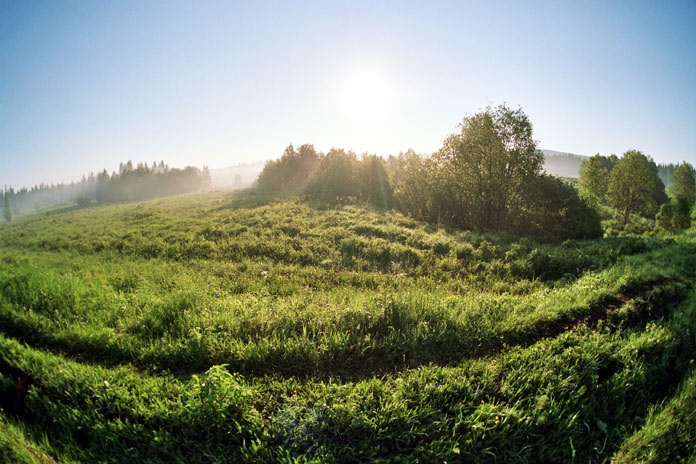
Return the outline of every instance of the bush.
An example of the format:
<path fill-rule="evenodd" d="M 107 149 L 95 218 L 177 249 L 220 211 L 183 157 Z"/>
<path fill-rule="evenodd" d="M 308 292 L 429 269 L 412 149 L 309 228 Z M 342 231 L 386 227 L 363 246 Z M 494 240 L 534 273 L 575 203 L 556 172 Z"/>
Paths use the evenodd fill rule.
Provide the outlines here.
<path fill-rule="evenodd" d="M 85 195 L 81 195 L 76 198 L 76 202 L 79 207 L 83 208 L 89 206 L 92 201 L 92 199 Z"/>
<path fill-rule="evenodd" d="M 680 198 L 675 201 L 663 204 L 656 215 L 655 219 L 658 225 L 664 229 L 668 230 L 689 228 L 691 223 L 689 202 L 682 198 Z"/>

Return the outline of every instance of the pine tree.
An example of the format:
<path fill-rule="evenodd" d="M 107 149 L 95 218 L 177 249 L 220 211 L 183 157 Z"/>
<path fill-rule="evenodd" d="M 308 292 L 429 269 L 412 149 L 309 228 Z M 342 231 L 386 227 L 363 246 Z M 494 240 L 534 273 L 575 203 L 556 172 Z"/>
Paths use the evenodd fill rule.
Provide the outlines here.
<path fill-rule="evenodd" d="M 12 214 L 10 202 L 10 191 L 6 190 L 3 194 L 3 215 L 5 219 L 8 223 L 12 218 Z"/>

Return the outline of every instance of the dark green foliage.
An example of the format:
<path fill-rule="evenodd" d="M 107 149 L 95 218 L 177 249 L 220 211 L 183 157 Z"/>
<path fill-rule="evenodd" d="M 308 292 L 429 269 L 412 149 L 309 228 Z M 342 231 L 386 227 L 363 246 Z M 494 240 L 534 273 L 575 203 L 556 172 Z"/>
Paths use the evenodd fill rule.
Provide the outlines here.
<path fill-rule="evenodd" d="M 657 208 L 660 204 L 667 200 L 664 190 L 664 185 L 657 174 L 657 167 L 651 158 L 636 150 L 630 150 L 624 154 L 612 169 L 606 195 L 608 204 L 616 209 L 624 226 L 627 224 L 632 214 L 638 214 L 646 217 L 654 215 Z"/>
<path fill-rule="evenodd" d="M 659 226 L 667 230 L 680 229 L 685 229 L 689 227 L 691 223 L 691 219 L 690 215 L 691 211 L 688 200 L 684 198 L 679 198 L 668 203 L 662 204 L 655 218 L 655 219 Z"/>
<path fill-rule="evenodd" d="M 394 204 L 396 209 L 416 219 L 421 220 L 435 222 L 436 218 L 432 216 L 431 196 L 434 190 L 429 183 L 434 180 L 431 170 L 433 163 L 428 159 L 418 155 L 412 151 L 398 155 L 389 159 L 390 182 L 394 193 Z"/>
<path fill-rule="evenodd" d="M 438 180 L 435 189 L 444 189 L 444 196 L 432 207 L 444 212 L 445 220 L 461 228 L 483 231 L 503 229 L 508 213 L 523 205 L 520 199 L 527 182 L 541 172 L 543 157 L 532 137 L 531 123 L 521 110 L 512 110 L 502 105 L 465 118 L 461 126 L 461 133 L 452 135 L 446 140 L 442 149 L 433 156 Z"/>
<path fill-rule="evenodd" d="M 691 223 L 692 212 L 696 203 L 696 175 L 692 166 L 685 162 L 676 167 L 673 174 L 674 183 L 670 187 L 669 191 L 671 197 L 671 201 L 662 205 L 655 218 L 657 223 L 663 228 L 668 230 L 677 229 L 685 229 L 689 227 Z"/>
<path fill-rule="evenodd" d="M 684 162 L 675 168 L 673 175 L 673 183 L 670 187 L 669 192 L 671 197 L 676 200 L 684 200 L 689 207 L 690 208 L 696 204 L 696 172 L 691 164 Z"/>
<path fill-rule="evenodd" d="M 608 188 L 611 171 L 619 159 L 614 155 L 608 157 L 597 154 L 583 162 L 580 168 L 579 179 L 579 187 L 581 195 L 596 205 L 598 205 L 606 203 L 606 195 Z"/>
<path fill-rule="evenodd" d="M 526 186 L 524 207 L 510 213 L 509 230 L 519 235 L 533 237 L 542 240 L 561 241 L 567 239 L 587 239 L 600 237 L 602 233 L 601 222 L 597 211 L 578 195 L 577 191 L 574 187 L 555 177 L 543 175 L 529 180 Z"/>
<path fill-rule="evenodd" d="M 692 463 L 696 457 L 696 411 L 693 400 L 696 395 L 696 377 L 693 373 L 683 384 L 678 395 L 663 408 L 652 410 L 648 418 L 646 426 L 629 439 L 617 454 L 617 463 L 643 462 L 648 463 L 668 462 L 673 463 Z"/>
<path fill-rule="evenodd" d="M 460 133 L 447 138 L 442 148 L 432 158 L 423 158 L 411 152 L 389 159 L 396 208 L 418 219 L 478 231 L 506 231 L 543 240 L 562 240 L 570 238 L 591 238 L 601 235 L 601 224 L 597 213 L 581 199 L 573 187 L 554 177 L 540 174 L 543 157 L 532 138 L 531 123 L 522 111 L 500 106 L 464 119 Z"/>

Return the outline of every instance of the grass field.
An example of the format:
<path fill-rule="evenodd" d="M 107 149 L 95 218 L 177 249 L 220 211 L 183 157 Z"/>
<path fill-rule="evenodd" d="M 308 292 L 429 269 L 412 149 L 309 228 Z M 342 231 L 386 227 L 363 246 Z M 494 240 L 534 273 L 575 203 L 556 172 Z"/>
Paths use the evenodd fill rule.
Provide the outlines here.
<path fill-rule="evenodd" d="M 392 213 L 350 206 L 334 209 L 318 209 L 293 199 L 276 199 L 249 192 L 214 192 L 151 201 L 34 214 L 0 226 L 0 462 L 549 462 L 694 462 L 696 458 L 696 230 L 663 237 L 631 237 L 542 245 L 523 239 L 445 230 Z"/>

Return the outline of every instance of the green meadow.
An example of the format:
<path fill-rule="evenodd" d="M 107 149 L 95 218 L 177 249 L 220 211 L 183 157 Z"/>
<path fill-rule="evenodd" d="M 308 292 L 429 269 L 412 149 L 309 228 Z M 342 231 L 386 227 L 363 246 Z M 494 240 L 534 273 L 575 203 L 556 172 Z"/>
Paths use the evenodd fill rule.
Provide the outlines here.
<path fill-rule="evenodd" d="M 20 217 L 0 226 L 0 462 L 242 462 L 387 463 L 476 462 L 481 463 L 694 462 L 696 457 L 696 230 L 650 237 L 639 236 L 545 244 L 509 236 L 452 230 L 416 221 L 398 213 L 351 205 L 329 208 L 248 191 L 200 193 L 144 202 L 57 210 Z"/>

